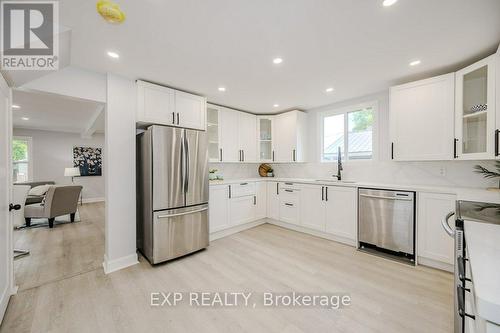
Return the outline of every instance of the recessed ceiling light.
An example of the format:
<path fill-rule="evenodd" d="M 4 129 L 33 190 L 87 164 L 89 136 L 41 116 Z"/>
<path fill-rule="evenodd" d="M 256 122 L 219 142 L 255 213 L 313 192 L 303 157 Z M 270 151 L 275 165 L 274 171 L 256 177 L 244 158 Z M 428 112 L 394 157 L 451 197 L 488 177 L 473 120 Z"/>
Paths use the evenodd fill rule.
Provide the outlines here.
<path fill-rule="evenodd" d="M 274 104 L 273 107 L 275 108 L 279 107 L 279 104 Z"/>
<path fill-rule="evenodd" d="M 31 118 L 25 117 L 20 118 L 25 121 L 29 120 Z"/>
<path fill-rule="evenodd" d="M 222 92 L 225 92 L 226 90 L 226 88 L 224 87 L 219 87 L 218 90 Z"/>
<path fill-rule="evenodd" d="M 330 87 L 325 90 L 327 93 L 335 91 L 334 90 L 334 88 Z"/>
<path fill-rule="evenodd" d="M 12 106 L 12 109 L 20 109 L 20 106 L 15 104 L 12 104 L 11 108 Z"/>
<path fill-rule="evenodd" d="M 390 6 L 394 5 L 398 0 L 384 0 L 383 2 L 383 6 L 387 7 Z"/>
<path fill-rule="evenodd" d="M 274 58 L 273 61 L 274 64 L 279 64 L 283 62 L 283 59 L 278 57 L 279 58 Z"/>
<path fill-rule="evenodd" d="M 419 60 L 415 60 L 413 61 L 412 61 L 408 64 L 411 66 L 415 66 L 420 64 L 422 62 Z"/>
<path fill-rule="evenodd" d="M 108 51 L 107 54 L 110 57 L 116 59 L 117 59 L 121 56 L 117 53 L 112 51 Z"/>

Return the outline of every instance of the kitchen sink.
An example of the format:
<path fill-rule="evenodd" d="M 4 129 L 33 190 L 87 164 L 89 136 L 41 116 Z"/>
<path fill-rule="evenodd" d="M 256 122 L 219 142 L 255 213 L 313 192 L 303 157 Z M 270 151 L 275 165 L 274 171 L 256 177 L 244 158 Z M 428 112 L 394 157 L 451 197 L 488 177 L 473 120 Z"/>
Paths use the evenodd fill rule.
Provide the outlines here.
<path fill-rule="evenodd" d="M 334 179 L 318 179 L 314 181 L 320 182 L 337 183 L 354 184 L 356 183 L 356 181 L 348 180 L 339 180 L 341 181 Z"/>

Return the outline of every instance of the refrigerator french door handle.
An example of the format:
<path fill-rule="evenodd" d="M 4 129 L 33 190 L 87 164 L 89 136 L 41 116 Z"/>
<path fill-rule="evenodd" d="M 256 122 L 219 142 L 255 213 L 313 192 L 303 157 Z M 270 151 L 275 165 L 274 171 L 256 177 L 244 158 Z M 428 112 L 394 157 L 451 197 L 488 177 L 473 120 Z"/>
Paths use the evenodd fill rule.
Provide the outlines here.
<path fill-rule="evenodd" d="M 499 134 L 500 130 L 498 129 L 496 129 L 495 132 L 495 138 L 494 142 L 495 146 L 495 156 L 499 156 L 500 155 L 499 148 Z"/>
<path fill-rule="evenodd" d="M 189 144 L 187 139 L 187 135 L 184 135 L 185 149 L 184 151 L 185 155 L 185 193 L 187 193 L 189 185 L 189 178 L 190 168 L 189 149 Z"/>

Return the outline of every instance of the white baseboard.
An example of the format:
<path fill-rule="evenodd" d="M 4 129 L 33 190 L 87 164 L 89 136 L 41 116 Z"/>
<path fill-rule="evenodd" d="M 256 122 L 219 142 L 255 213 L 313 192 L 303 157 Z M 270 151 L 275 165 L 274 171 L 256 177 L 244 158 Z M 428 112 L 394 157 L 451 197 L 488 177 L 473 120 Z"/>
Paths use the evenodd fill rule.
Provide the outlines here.
<path fill-rule="evenodd" d="M 0 325 L 3 320 L 9 301 L 11 294 L 11 292 L 10 287 L 6 287 L 3 291 L 0 300 Z"/>
<path fill-rule="evenodd" d="M 105 254 L 103 265 L 105 275 L 128 267 L 139 263 L 137 253 L 135 253 L 128 256 L 126 256 L 112 260 L 108 260 L 107 256 Z"/>
<path fill-rule="evenodd" d="M 89 203 L 104 202 L 105 200 L 105 198 L 103 197 L 98 197 L 96 198 L 83 198 L 82 202 L 85 203 Z"/>
<path fill-rule="evenodd" d="M 254 221 L 222 230 L 211 233 L 210 234 L 210 241 L 214 241 L 214 240 L 228 236 L 248 229 L 267 223 L 267 219 L 266 218 Z"/>
<path fill-rule="evenodd" d="M 351 239 L 344 237 L 323 232 L 307 228 L 302 226 L 290 224 L 285 222 L 280 221 L 268 218 L 266 222 L 270 224 L 276 225 L 281 227 L 308 234 L 318 237 L 334 241 L 345 244 L 350 246 L 357 247 L 357 243 L 356 240 Z"/>
<path fill-rule="evenodd" d="M 438 269 L 450 272 L 454 272 L 454 266 L 450 264 L 422 257 L 419 256 L 417 259 L 417 264 L 420 265 Z"/>

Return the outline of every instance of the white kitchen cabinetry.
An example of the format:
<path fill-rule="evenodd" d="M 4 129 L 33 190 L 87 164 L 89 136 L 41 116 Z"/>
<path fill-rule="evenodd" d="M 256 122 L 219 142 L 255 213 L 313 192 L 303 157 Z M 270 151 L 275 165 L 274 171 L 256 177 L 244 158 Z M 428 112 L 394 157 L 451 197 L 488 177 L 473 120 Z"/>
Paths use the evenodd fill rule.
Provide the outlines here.
<path fill-rule="evenodd" d="M 277 115 L 275 118 L 275 122 L 274 126 L 275 130 L 275 139 L 274 143 L 275 159 L 276 162 L 306 162 L 307 129 L 307 114 L 301 111 L 296 110 Z"/>
<path fill-rule="evenodd" d="M 266 218 L 267 214 L 267 186 L 266 182 L 256 182 L 256 190 L 255 201 L 256 207 L 255 218 L 257 219 L 261 219 Z"/>
<path fill-rule="evenodd" d="M 207 107 L 207 124 L 208 146 L 209 162 L 222 162 L 222 152 L 220 146 L 219 147 L 221 134 L 220 131 L 220 124 L 219 120 L 220 118 L 219 113 L 220 107 L 214 105 L 208 104 Z"/>
<path fill-rule="evenodd" d="M 274 116 L 257 116 L 257 138 L 258 160 L 261 162 L 274 162 L 274 146 L 273 142 L 274 136 Z"/>
<path fill-rule="evenodd" d="M 325 209 L 324 192 L 325 186 L 313 185 L 301 185 L 300 192 L 300 224 L 305 227 L 320 231 L 325 231 Z"/>
<path fill-rule="evenodd" d="M 325 231 L 330 234 L 354 241 L 357 239 L 357 188 L 334 186 L 325 186 L 325 197 L 326 214 Z"/>
<path fill-rule="evenodd" d="M 229 189 L 228 185 L 219 185 L 215 186 L 210 186 L 209 201 L 209 215 L 210 233 L 225 229 L 230 227 L 229 214 Z"/>
<path fill-rule="evenodd" d="M 294 224 L 300 224 L 300 190 L 294 188 L 286 187 L 280 187 L 279 202 L 280 202 L 279 211 L 279 220 L 287 223 Z"/>
<path fill-rule="evenodd" d="M 240 158 L 240 152 L 238 140 L 238 112 L 230 109 L 225 108 L 221 108 L 219 111 L 220 140 L 219 144 L 221 157 L 222 162 L 239 162 Z"/>
<path fill-rule="evenodd" d="M 495 143 L 496 109 L 495 105 L 496 101 L 496 67 L 498 59 L 496 54 L 495 54 L 457 72 L 456 71 L 455 135 L 457 139 L 456 145 L 457 155 L 459 159 L 471 159 L 475 160 L 495 158 Z"/>
<path fill-rule="evenodd" d="M 256 124 L 256 116 L 248 113 L 242 112 L 238 112 L 238 141 L 240 153 L 240 162 L 257 162 L 257 156 L 256 137 L 255 137 L 257 125 Z"/>
<path fill-rule="evenodd" d="M 455 83 L 455 73 L 444 75 L 401 85 L 390 88 L 390 133 L 392 148 L 392 159 L 400 161 L 450 160 L 454 158 L 454 153 Z"/>
<path fill-rule="evenodd" d="M 444 230 L 441 224 L 447 213 L 455 211 L 456 196 L 452 194 L 431 193 L 419 192 L 417 200 L 417 239 L 417 250 L 418 260 L 424 263 L 426 258 L 436 262 L 447 264 L 452 268 L 454 264 L 454 240 Z M 451 218 L 450 225 L 453 229 L 453 223 Z"/>
<path fill-rule="evenodd" d="M 137 83 L 137 95 L 138 99 L 137 110 L 137 122 L 147 124 L 155 124 L 175 126 L 202 130 L 206 130 L 206 98 L 158 85 L 138 80 Z"/>
<path fill-rule="evenodd" d="M 496 120 L 495 139 L 494 150 L 495 148 L 494 154 L 498 160 L 500 157 L 500 45 L 496 55 L 496 78 L 495 83 L 496 104 L 497 108 L 496 109 Z"/>
<path fill-rule="evenodd" d="M 280 186 L 279 182 L 267 182 L 267 217 L 268 217 L 272 219 L 279 220 L 279 209 L 280 205 L 279 192 L 279 186 Z"/>
<path fill-rule="evenodd" d="M 245 196 L 234 198 L 229 199 L 229 213 L 231 225 L 238 225 L 250 222 L 255 219 L 255 199 L 253 195 L 249 196 Z"/>

